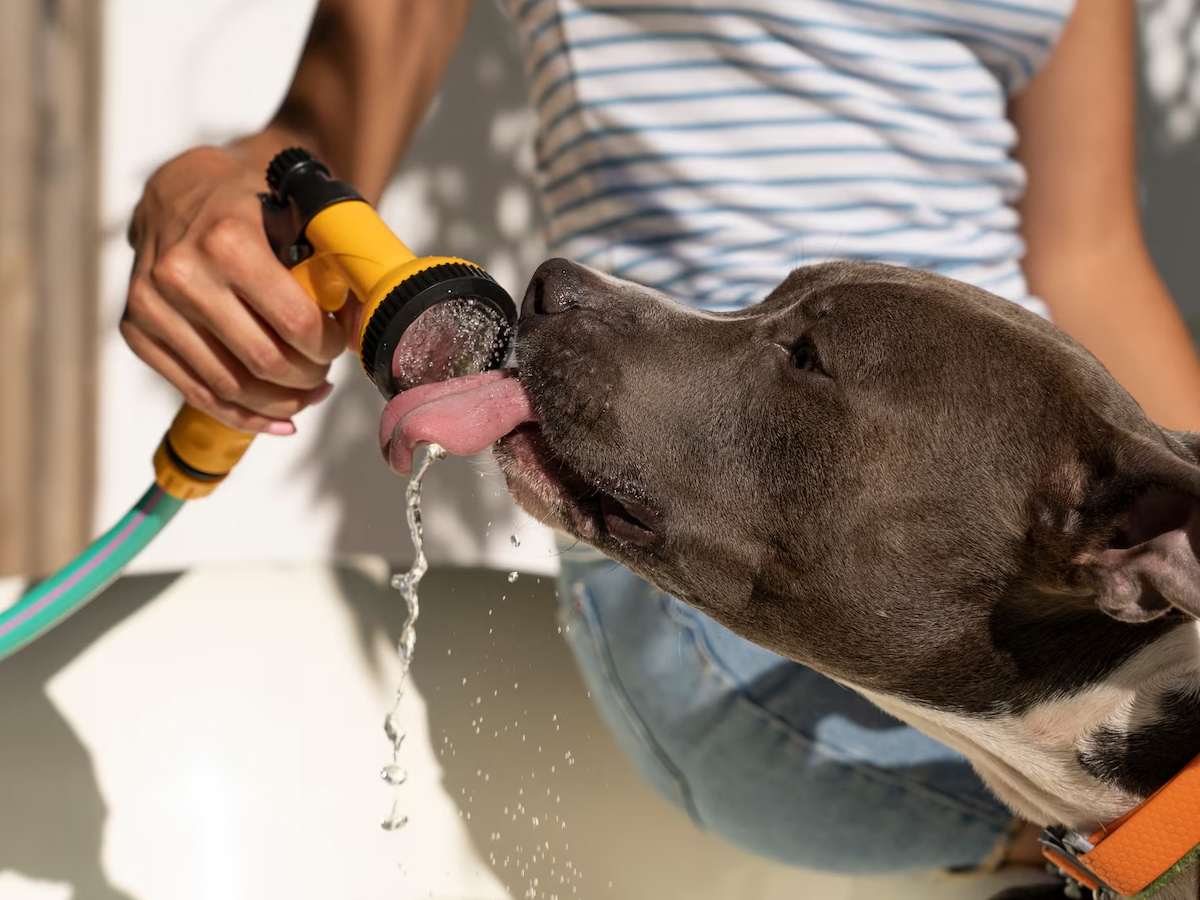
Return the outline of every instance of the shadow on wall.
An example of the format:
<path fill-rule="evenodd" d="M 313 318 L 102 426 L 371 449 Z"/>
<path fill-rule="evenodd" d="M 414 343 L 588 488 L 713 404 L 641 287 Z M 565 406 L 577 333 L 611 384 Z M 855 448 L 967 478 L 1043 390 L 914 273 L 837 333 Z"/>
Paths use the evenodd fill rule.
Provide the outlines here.
<path fill-rule="evenodd" d="M 1192 327 L 1193 337 L 1200 337 L 1200 269 L 1196 264 L 1196 236 L 1200 231 L 1200 0 L 1140 0 L 1141 32 L 1141 70 L 1139 108 L 1139 162 L 1144 223 L 1150 250 L 1174 297 Z"/>
<path fill-rule="evenodd" d="M 481 264 L 520 301 L 527 280 L 544 256 L 540 219 L 530 184 L 533 168 L 533 121 L 528 108 L 516 34 L 494 1 L 475 3 L 473 14 L 446 75 L 437 102 L 379 207 L 381 214 L 415 252 L 457 255 Z M 376 436 L 381 397 L 362 377 L 347 377 L 331 397 L 322 434 L 305 465 L 318 469 L 320 495 L 339 504 L 341 519 L 334 549 L 337 553 L 369 553 L 396 559 L 411 558 L 402 523 L 403 486 L 382 465 Z M 427 549 L 432 560 L 480 560 L 489 523 L 511 520 L 514 510 L 498 476 L 479 477 L 495 469 L 487 452 L 474 460 L 449 458 L 430 473 L 426 495 Z"/>
<path fill-rule="evenodd" d="M 0 806 L 0 871 L 11 870 L 33 879 L 70 884 L 76 900 L 128 900 L 128 895 L 110 884 L 102 867 L 101 847 L 107 815 L 89 752 L 46 693 L 50 680 L 97 639 L 165 592 L 177 575 L 127 577 L 60 626 L 38 641 L 36 652 L 23 652 L 5 660 L 0 672 L 0 721 L 10 727 L 19 722 L 20 739 L 0 741 Z"/>

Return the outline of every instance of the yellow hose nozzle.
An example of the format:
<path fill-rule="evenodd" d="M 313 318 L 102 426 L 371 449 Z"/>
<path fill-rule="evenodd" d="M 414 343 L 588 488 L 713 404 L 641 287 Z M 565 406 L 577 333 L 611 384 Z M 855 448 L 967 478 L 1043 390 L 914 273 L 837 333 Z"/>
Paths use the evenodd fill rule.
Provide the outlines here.
<path fill-rule="evenodd" d="M 327 168 L 306 151 L 291 148 L 278 154 L 267 169 L 268 194 L 263 194 L 264 226 L 273 249 L 311 298 L 327 313 L 341 308 L 351 291 L 364 306 L 358 345 L 362 367 L 386 399 L 424 379 L 433 381 L 498 365 L 506 353 L 517 314 L 512 299 L 484 270 L 464 260 L 447 257 L 415 257 L 350 185 L 332 179 Z M 170 495 L 184 501 L 208 495 L 220 484 L 247 450 L 255 435 L 222 424 L 205 413 L 185 405 L 176 417 L 154 456 L 157 484 Z M 479 315 L 487 323 L 473 344 L 453 335 L 453 340 L 439 342 L 437 330 L 445 322 L 462 322 L 462 309 L 436 320 L 422 314 L 447 300 L 461 300 L 470 306 L 465 315 Z M 462 356 L 448 362 L 448 353 Z"/>
<path fill-rule="evenodd" d="M 224 479 L 248 449 L 255 435 L 224 425 L 209 415 L 185 404 L 178 413 L 155 453 L 154 462 L 157 483 L 166 492 L 179 500 L 191 500 L 209 495 Z"/>

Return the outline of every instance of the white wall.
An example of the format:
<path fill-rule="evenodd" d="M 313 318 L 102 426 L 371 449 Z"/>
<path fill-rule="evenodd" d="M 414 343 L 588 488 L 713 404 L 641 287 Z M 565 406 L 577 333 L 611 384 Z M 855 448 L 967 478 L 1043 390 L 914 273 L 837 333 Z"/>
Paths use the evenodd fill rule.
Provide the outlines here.
<path fill-rule="evenodd" d="M 174 392 L 128 351 L 117 331 L 132 259 L 124 233 L 145 179 L 160 162 L 194 143 L 219 142 L 262 125 L 282 96 L 304 38 L 315 0 L 197 3 L 186 0 L 108 0 L 106 16 L 103 209 L 104 223 L 100 465 L 96 526 L 100 530 L 116 520 L 152 481 L 150 457 L 179 405 Z M 134 565 L 137 570 L 160 570 L 217 560 L 311 561 L 339 552 L 369 552 L 404 560 L 411 555 L 401 507 L 405 487 L 381 462 L 375 437 L 381 400 L 349 355 L 334 368 L 335 394 L 321 406 L 301 415 L 293 438 L 261 437 L 225 484 L 210 498 L 190 505 Z M 444 86 L 443 95 L 380 209 L 413 250 L 465 256 L 485 265 L 517 299 L 543 254 L 528 180 L 532 165 L 530 120 L 511 32 L 494 3 L 480 2 Z M 451 460 L 438 466 L 426 487 L 426 536 L 432 560 L 548 571 L 554 564 L 547 532 L 513 507 L 486 453 L 473 461 Z M 521 537 L 519 550 L 510 543 L 512 533 Z"/>

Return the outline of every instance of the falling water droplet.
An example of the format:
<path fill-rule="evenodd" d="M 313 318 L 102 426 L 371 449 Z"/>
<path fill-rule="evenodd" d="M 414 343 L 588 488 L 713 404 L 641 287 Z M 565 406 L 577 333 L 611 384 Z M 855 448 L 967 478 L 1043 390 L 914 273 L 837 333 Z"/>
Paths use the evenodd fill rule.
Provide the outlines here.
<path fill-rule="evenodd" d="M 404 783 L 407 779 L 407 772 L 401 767 L 395 764 L 391 764 L 386 766 L 382 769 L 380 774 L 382 779 L 391 785 L 399 785 Z"/>
<path fill-rule="evenodd" d="M 408 822 L 408 817 L 394 809 L 392 812 L 381 824 L 384 830 L 391 831 L 395 831 L 404 827 Z"/>
<path fill-rule="evenodd" d="M 399 727 L 399 722 L 395 712 L 389 714 L 385 717 L 384 726 L 385 735 L 397 751 L 405 736 Z"/>
<path fill-rule="evenodd" d="M 514 582 L 519 578 L 519 573 L 515 571 L 511 571 L 508 575 L 507 579 L 510 584 Z"/>

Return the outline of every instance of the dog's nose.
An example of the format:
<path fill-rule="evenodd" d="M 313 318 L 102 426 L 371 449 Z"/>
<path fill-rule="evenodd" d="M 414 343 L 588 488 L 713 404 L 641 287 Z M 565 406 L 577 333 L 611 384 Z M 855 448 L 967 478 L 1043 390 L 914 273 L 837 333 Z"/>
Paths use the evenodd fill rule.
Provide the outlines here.
<path fill-rule="evenodd" d="M 523 301 L 521 314 L 523 318 L 535 315 L 551 315 L 563 313 L 580 305 L 580 281 L 577 267 L 567 259 L 553 258 L 542 263 L 532 276 Z"/>

